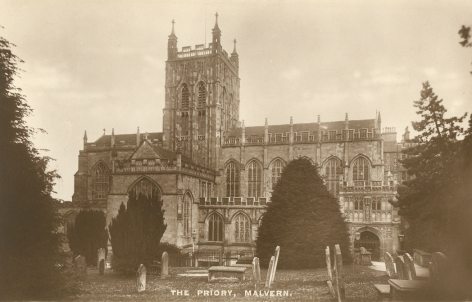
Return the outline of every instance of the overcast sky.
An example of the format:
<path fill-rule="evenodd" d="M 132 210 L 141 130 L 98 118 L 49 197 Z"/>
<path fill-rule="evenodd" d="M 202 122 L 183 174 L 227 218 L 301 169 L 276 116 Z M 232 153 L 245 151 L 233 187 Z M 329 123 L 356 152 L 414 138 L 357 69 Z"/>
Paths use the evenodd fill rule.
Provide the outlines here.
<path fill-rule="evenodd" d="M 35 138 L 36 147 L 50 150 L 46 154 L 57 160 L 53 165 L 62 177 L 56 186 L 57 198 L 70 200 L 73 193 L 73 175 L 77 169 L 77 155 L 82 146 L 83 132 L 87 130 L 89 141 L 95 141 L 105 130 L 108 135 L 114 126 L 116 133 L 134 133 L 139 125 L 142 132 L 162 131 L 162 111 L 164 104 L 164 80 L 167 40 L 174 19 L 179 48 L 211 41 L 211 29 L 214 24 L 214 13 L 218 10 L 223 47 L 231 53 L 234 38 L 238 39 L 237 47 L 240 58 L 241 100 L 240 118 L 248 125 L 262 125 L 266 116 L 271 124 L 288 123 L 291 115 L 295 122 L 313 122 L 320 113 L 322 121 L 343 120 L 346 111 L 351 119 L 374 118 L 376 110 L 381 111 L 383 127 L 396 127 L 399 133 L 416 118 L 411 102 L 418 99 L 422 81 L 429 80 L 451 114 L 458 114 L 472 111 L 472 49 L 461 49 L 457 32 L 462 24 L 472 25 L 472 1 L 181 1 L 119 1 L 115 0 L 73 1 L 0 0 L 0 34 L 17 45 L 15 53 L 24 60 L 22 77 L 18 81 L 35 113 L 29 120 L 31 126 L 47 129 L 48 134 L 38 134 Z"/>

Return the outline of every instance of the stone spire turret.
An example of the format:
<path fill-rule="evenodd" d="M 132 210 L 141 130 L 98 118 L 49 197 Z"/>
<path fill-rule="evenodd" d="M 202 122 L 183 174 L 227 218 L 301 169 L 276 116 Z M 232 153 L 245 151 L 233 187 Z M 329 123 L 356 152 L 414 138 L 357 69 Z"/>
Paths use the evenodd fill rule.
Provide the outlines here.
<path fill-rule="evenodd" d="M 172 60 L 177 58 L 177 54 L 178 50 L 177 45 L 177 36 L 175 35 L 174 26 L 175 22 L 176 21 L 172 20 L 172 29 L 171 33 L 168 37 L 168 60 Z"/>
<path fill-rule="evenodd" d="M 212 30 L 212 49 L 213 53 L 216 53 L 221 51 L 221 31 L 218 25 L 218 13 L 216 13 L 215 16 L 215 25 L 213 29 Z"/>
<path fill-rule="evenodd" d="M 234 41 L 234 46 L 233 51 L 230 58 L 231 62 L 235 65 L 236 68 L 239 68 L 239 56 L 237 52 L 236 47 L 237 40 L 235 38 Z"/>

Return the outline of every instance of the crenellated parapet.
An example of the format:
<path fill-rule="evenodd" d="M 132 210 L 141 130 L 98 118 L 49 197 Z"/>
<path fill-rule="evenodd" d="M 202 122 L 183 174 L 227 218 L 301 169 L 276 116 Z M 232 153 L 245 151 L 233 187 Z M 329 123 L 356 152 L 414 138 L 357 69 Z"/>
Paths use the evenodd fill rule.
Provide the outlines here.
<path fill-rule="evenodd" d="M 245 134 L 243 138 L 242 132 L 242 128 L 237 128 L 224 136 L 224 146 L 253 145 L 266 145 L 304 144 L 325 143 L 336 143 L 362 141 L 379 140 L 382 138 L 381 134 L 374 124 L 374 120 L 358 120 L 356 121 L 350 121 L 349 127 L 345 127 L 345 121 L 321 123 L 312 123 L 273 125 L 267 125 L 267 141 L 265 138 L 264 127 L 260 126 L 252 127 L 245 127 Z"/>

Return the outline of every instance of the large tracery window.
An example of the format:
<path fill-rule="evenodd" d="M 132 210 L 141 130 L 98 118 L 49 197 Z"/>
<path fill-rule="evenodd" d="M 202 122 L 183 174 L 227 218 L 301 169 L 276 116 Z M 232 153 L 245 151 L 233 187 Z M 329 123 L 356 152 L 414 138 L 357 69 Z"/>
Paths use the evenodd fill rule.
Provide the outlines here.
<path fill-rule="evenodd" d="M 184 111 L 188 111 L 190 106 L 190 95 L 189 90 L 187 84 L 183 84 L 182 86 L 181 95 L 181 110 Z"/>
<path fill-rule="evenodd" d="M 135 196 L 144 195 L 149 198 L 155 197 L 160 198 L 160 192 L 158 187 L 148 179 L 144 178 L 140 180 L 131 188 L 130 193 L 133 193 Z"/>
<path fill-rule="evenodd" d="M 199 109 L 201 108 L 205 108 L 206 104 L 206 94 L 207 96 L 205 84 L 202 82 L 201 81 L 198 85 L 198 101 L 197 105 Z"/>
<path fill-rule="evenodd" d="M 241 213 L 234 217 L 235 235 L 235 241 L 238 242 L 248 242 L 251 240 L 250 233 L 251 230 L 249 218 L 245 215 Z"/>
<path fill-rule="evenodd" d="M 367 181 L 369 181 L 369 163 L 367 159 L 363 157 L 359 157 L 354 161 L 353 166 L 353 179 L 356 185 L 366 185 Z"/>
<path fill-rule="evenodd" d="M 209 217 L 208 224 L 208 241 L 223 241 L 223 230 L 224 232 L 223 225 L 223 220 L 221 216 L 215 213 L 214 213 Z"/>
<path fill-rule="evenodd" d="M 272 164 L 271 170 L 272 174 L 272 188 L 276 187 L 275 186 L 278 182 L 281 176 L 283 168 L 284 168 L 284 162 L 280 159 L 276 159 Z"/>
<path fill-rule="evenodd" d="M 330 159 L 329 159 L 325 166 L 325 176 L 327 184 L 328 191 L 334 196 L 338 196 L 337 195 L 339 191 L 339 180 L 343 173 L 342 163 L 340 159 L 336 158 L 332 158 Z"/>
<path fill-rule="evenodd" d="M 109 190 L 110 175 L 109 170 L 103 162 L 99 162 L 93 171 L 92 180 L 93 184 L 92 197 L 94 199 L 104 199 L 107 197 Z"/>
<path fill-rule="evenodd" d="M 247 176 L 248 182 L 248 197 L 253 197 L 257 198 L 261 196 L 262 174 L 262 170 L 260 164 L 255 160 L 253 160 L 249 163 L 248 168 Z"/>
<path fill-rule="evenodd" d="M 191 209 L 192 199 L 190 195 L 185 193 L 183 203 L 183 230 L 184 236 L 190 236 L 191 234 Z"/>
<path fill-rule="evenodd" d="M 226 196 L 231 197 L 239 197 L 240 195 L 240 173 L 239 164 L 233 161 L 227 165 L 226 170 Z"/>

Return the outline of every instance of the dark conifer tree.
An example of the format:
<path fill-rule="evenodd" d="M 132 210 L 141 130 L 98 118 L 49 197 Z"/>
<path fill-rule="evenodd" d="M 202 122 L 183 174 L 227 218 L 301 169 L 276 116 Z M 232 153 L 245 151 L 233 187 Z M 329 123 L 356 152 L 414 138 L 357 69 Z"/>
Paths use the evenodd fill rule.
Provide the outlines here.
<path fill-rule="evenodd" d="M 309 268 L 325 266 L 325 254 L 324 249 L 329 245 L 333 250 L 335 244 L 340 244 L 345 262 L 350 262 L 349 241 L 347 226 L 340 211 L 340 207 L 336 199 L 331 196 L 318 173 L 318 169 L 307 159 L 302 158 L 291 161 L 284 169 L 280 179 L 274 189 L 272 196 L 272 201 L 263 217 L 257 240 L 257 254 L 263 265 L 267 264 L 277 245 L 281 248 L 278 264 L 280 268 Z"/>
<path fill-rule="evenodd" d="M 0 36 L 0 299 L 33 299 L 57 297 L 65 293 L 66 285 L 66 280 L 60 270 L 63 260 L 59 252 L 59 237 L 56 233 L 59 221 L 56 210 L 56 202 L 51 196 L 52 188 L 57 174 L 53 171 L 47 171 L 48 157 L 41 157 L 31 142 L 31 136 L 35 131 L 26 125 L 25 118 L 31 111 L 21 90 L 14 85 L 14 79 L 18 74 L 18 64 L 22 61 L 11 52 L 12 44 Z"/>
<path fill-rule="evenodd" d="M 86 260 L 89 265 L 96 265 L 97 261 L 97 250 L 100 248 L 107 248 L 108 234 L 106 227 L 106 219 L 104 214 L 102 211 L 90 210 L 85 210 L 79 212 L 75 219 L 74 224 L 68 227 L 68 232 L 69 245 L 75 256 L 76 255 L 82 255 L 86 257 Z"/>
<path fill-rule="evenodd" d="M 409 224 L 406 239 L 407 248 L 420 248 L 428 250 L 440 250 L 447 245 L 449 235 L 447 230 L 453 220 L 454 204 L 450 197 L 452 192 L 444 190 L 453 180 L 458 178 L 458 171 L 452 168 L 457 159 L 460 145 L 457 139 L 465 134 L 461 124 L 466 116 L 447 118 L 445 115 L 447 111 L 442 102 L 434 92 L 429 83 L 424 82 L 420 99 L 413 103 L 421 120 L 411 123 L 418 134 L 413 140 L 416 145 L 404 151 L 409 157 L 403 161 L 403 165 L 408 169 L 408 173 L 414 177 L 408 181 L 399 189 L 400 197 L 399 202 L 400 214 Z"/>
<path fill-rule="evenodd" d="M 166 224 L 164 224 L 164 211 L 162 208 L 162 201 L 157 193 L 148 196 L 144 194 L 135 195 L 134 193 L 130 193 L 127 205 L 121 204 L 118 214 L 112 221 L 109 227 L 110 236 L 113 252 L 113 269 L 126 273 L 135 273 L 140 264 L 149 265 L 154 260 L 159 259 L 159 243 L 166 229 Z"/>

